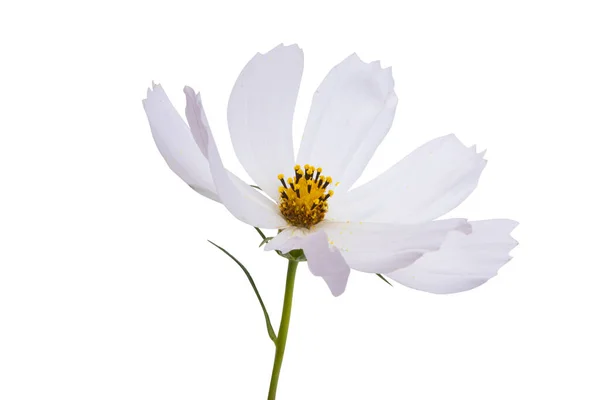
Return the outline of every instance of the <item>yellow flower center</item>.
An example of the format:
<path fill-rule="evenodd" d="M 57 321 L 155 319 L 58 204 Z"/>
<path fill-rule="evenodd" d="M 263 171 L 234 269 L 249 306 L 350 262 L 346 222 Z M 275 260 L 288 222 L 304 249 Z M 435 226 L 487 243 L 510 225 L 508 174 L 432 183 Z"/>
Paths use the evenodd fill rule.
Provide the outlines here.
<path fill-rule="evenodd" d="M 303 171 L 300 165 L 295 165 L 295 176 L 287 178 L 287 185 L 283 174 L 279 174 L 278 178 L 282 185 L 279 189 L 280 196 L 279 207 L 282 215 L 291 225 L 305 228 L 309 228 L 323 220 L 328 210 L 328 205 L 327 200 L 334 194 L 334 190 L 326 190 L 332 181 L 331 177 L 321 175 L 322 169 L 306 164 Z"/>

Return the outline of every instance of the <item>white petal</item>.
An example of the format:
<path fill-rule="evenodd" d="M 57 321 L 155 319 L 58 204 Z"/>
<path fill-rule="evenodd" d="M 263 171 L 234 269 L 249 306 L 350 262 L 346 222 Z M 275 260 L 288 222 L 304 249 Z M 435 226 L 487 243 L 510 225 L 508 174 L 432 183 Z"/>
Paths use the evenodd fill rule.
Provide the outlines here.
<path fill-rule="evenodd" d="M 472 233 L 467 235 L 459 232 L 451 232 L 438 251 L 426 254 L 413 264 L 409 266 L 387 274 L 387 276 L 406 286 L 431 293 L 444 294 L 459 292 L 472 289 L 484 283 L 497 274 L 498 269 L 511 259 L 509 252 L 518 244 L 509 234 L 519 223 L 509 220 L 488 220 L 471 222 Z"/>
<path fill-rule="evenodd" d="M 199 193 L 215 201 L 219 201 L 209 168 L 208 162 L 196 144 L 188 127 L 175 109 L 161 86 L 153 84 L 152 89 L 148 89 L 147 98 L 142 102 L 148 118 L 154 140 L 161 154 L 171 169 L 175 173 L 190 186 Z"/>
<path fill-rule="evenodd" d="M 214 183 L 220 200 L 235 217 L 246 223 L 257 227 L 268 228 L 279 228 L 286 225 L 275 204 L 256 190 L 245 183 L 235 175 L 224 168 L 215 142 L 209 127 L 206 123 L 205 115 L 199 94 L 197 96 L 192 88 L 186 87 L 184 91 L 187 99 L 186 112 L 192 132 L 198 146 L 207 157 Z"/>
<path fill-rule="evenodd" d="M 288 175 L 293 172 L 294 160 L 292 137 L 292 121 L 303 69 L 303 52 L 297 45 L 285 46 L 281 45 L 265 54 L 258 53 L 243 69 L 235 84 L 230 97 L 228 109 L 228 122 L 232 141 L 237 157 L 248 173 L 260 188 L 276 201 L 279 197 L 277 175 L 281 173 Z"/>
<path fill-rule="evenodd" d="M 334 182 L 341 182 L 336 191 L 342 192 L 349 189 L 361 174 L 374 152 L 389 130 L 393 120 L 397 103 L 391 69 L 381 69 L 379 62 L 365 63 L 354 53 L 332 69 L 314 94 L 311 108 L 296 163 L 301 165 L 308 164 L 323 167 L 323 173 L 332 177 Z"/>
<path fill-rule="evenodd" d="M 464 219 L 450 219 L 436 221 L 415 225 L 396 225 L 376 223 L 335 223 L 327 222 L 322 224 L 322 228 L 327 234 L 330 245 L 339 249 L 350 267 L 363 272 L 382 273 L 387 273 L 412 264 L 424 254 L 438 250 L 450 232 L 457 231 L 465 233 L 472 232 L 469 223 Z"/>
<path fill-rule="evenodd" d="M 452 134 L 431 141 L 417 149 L 377 178 L 347 193 L 342 194 L 338 197 L 335 207 L 331 207 L 327 217 L 335 219 L 411 224 L 433 220 L 447 213 L 460 204 L 475 188 L 486 162 L 483 158 L 483 153 L 477 154 L 474 148 L 467 148 Z"/>
<path fill-rule="evenodd" d="M 265 245 L 264 250 L 266 251 L 279 250 L 285 253 L 298 248 L 299 244 L 303 242 L 302 241 L 309 233 L 309 231 L 305 229 L 300 229 L 291 227 L 282 231 Z"/>
<path fill-rule="evenodd" d="M 309 233 L 305 230 L 286 229 L 268 243 L 264 250 L 276 249 L 285 253 L 295 249 L 302 249 L 306 257 L 309 269 L 314 275 L 323 278 L 334 296 L 339 296 L 344 292 L 350 272 L 350 269 L 338 249 L 329 246 L 327 236 L 325 232 L 321 230 Z"/>

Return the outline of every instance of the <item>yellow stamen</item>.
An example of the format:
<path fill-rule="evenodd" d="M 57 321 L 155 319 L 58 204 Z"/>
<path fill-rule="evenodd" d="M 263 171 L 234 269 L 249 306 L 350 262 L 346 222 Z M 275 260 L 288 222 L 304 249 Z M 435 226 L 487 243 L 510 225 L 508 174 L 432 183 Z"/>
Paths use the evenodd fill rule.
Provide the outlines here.
<path fill-rule="evenodd" d="M 323 220 L 328 210 L 328 205 L 327 200 L 335 193 L 331 190 L 327 191 L 326 187 L 332 182 L 332 178 L 321 176 L 322 169 L 306 164 L 303 170 L 299 164 L 294 167 L 294 176 L 286 178 L 288 185 L 285 184 L 286 180 L 281 173 L 277 177 L 283 185 L 278 188 L 280 194 L 279 205 L 280 211 L 282 215 L 291 225 L 304 228 L 310 228 Z"/>

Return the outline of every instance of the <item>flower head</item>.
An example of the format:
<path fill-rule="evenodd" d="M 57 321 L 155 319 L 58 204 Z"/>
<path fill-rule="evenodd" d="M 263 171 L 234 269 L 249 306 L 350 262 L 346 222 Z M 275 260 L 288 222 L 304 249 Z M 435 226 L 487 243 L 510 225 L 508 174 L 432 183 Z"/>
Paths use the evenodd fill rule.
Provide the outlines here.
<path fill-rule="evenodd" d="M 391 68 L 382 69 L 379 62 L 365 63 L 354 53 L 332 69 L 315 92 L 298 155 L 294 157 L 292 143 L 292 121 L 303 68 L 303 51 L 297 46 L 279 46 L 266 53 L 254 56 L 241 72 L 231 94 L 227 114 L 230 133 L 236 155 L 250 176 L 266 195 L 244 182 L 224 167 L 207 121 L 199 94 L 189 87 L 185 88 L 187 125 L 176 111 L 160 85 L 154 85 L 143 102 L 156 144 L 171 169 L 200 194 L 221 203 L 239 220 L 256 227 L 278 229 L 279 233 L 264 248 L 285 253 L 297 249 L 303 250 L 312 273 L 323 278 L 335 296 L 345 291 L 350 269 L 383 274 L 409 287 L 435 293 L 450 293 L 471 289 L 490 279 L 510 258 L 508 253 L 517 243 L 509 234 L 518 223 L 508 220 L 493 220 L 469 222 L 465 219 L 437 219 L 457 206 L 474 190 L 486 162 L 474 147 L 468 149 L 452 134 L 429 141 L 369 183 L 352 188 L 391 126 L 397 103 Z"/>

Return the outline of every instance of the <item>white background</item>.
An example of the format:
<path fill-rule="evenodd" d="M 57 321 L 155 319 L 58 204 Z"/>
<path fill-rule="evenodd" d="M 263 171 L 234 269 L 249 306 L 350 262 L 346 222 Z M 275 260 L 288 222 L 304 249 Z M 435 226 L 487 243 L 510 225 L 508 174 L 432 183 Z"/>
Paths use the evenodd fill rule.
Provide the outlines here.
<path fill-rule="evenodd" d="M 488 164 L 477 191 L 451 215 L 478 219 L 508 217 L 522 222 L 514 234 L 521 244 L 513 251 L 514 259 L 488 284 L 469 292 L 448 296 L 429 295 L 396 285 L 392 289 L 372 275 L 352 273 L 345 295 L 334 299 L 322 281 L 311 276 L 303 263 L 299 270 L 291 328 L 279 391 L 279 399 L 599 399 L 598 314 L 598 152 L 595 146 L 600 130 L 600 14 L 596 1 L 406 2 L 367 1 L 331 3 L 197 0 L 189 2 L 5 2 L 0 7 L 1 75 L 0 104 L 0 399 L 266 399 L 273 353 L 258 304 L 240 268 L 205 241 L 210 238 L 238 255 L 253 273 L 277 327 L 285 277 L 285 260 L 256 248 L 260 239 L 254 230 L 232 218 L 222 206 L 199 196 L 170 171 L 154 146 L 141 101 L 152 80 L 162 83 L 175 104 L 182 111 L 184 84 L 200 90 L 225 163 L 243 178 L 247 176 L 235 158 L 225 125 L 228 94 L 241 68 L 258 51 L 264 52 L 281 42 L 298 44 L 305 50 L 305 69 L 295 124 L 297 147 L 313 91 L 331 67 L 351 53 L 393 66 L 399 102 L 395 123 L 362 180 L 372 177 L 427 140 L 453 132 L 466 144 L 488 149 Z"/>

